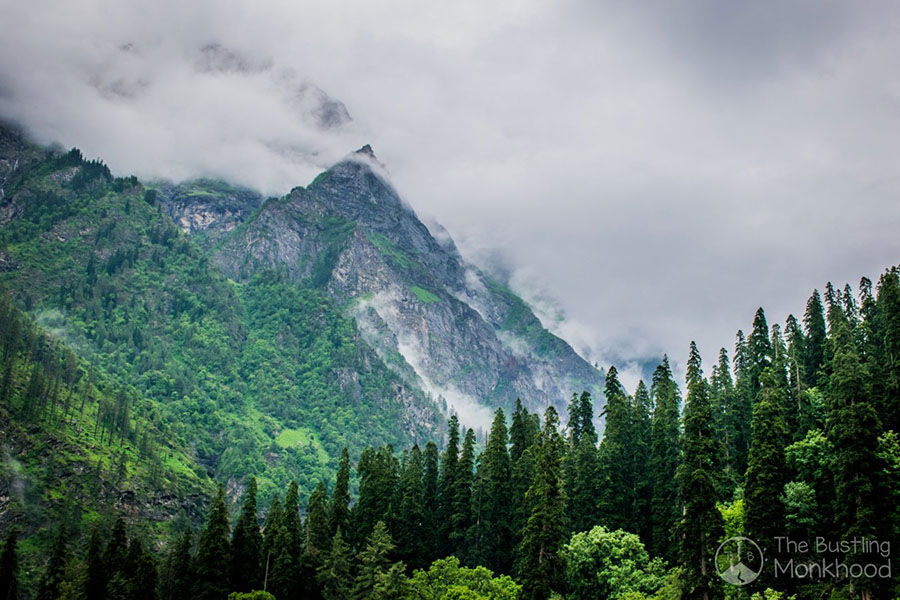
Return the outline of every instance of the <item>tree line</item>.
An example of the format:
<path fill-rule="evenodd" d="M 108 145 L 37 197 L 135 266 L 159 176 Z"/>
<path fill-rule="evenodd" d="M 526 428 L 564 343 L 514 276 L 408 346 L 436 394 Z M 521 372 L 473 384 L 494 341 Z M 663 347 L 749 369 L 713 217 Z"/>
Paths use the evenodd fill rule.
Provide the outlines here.
<path fill-rule="evenodd" d="M 443 451 L 433 441 L 398 453 L 390 446 L 365 448 L 355 465 L 359 494 L 351 501 L 351 460 L 344 449 L 333 486 L 321 482 L 302 503 L 296 482 L 263 512 L 257 504 L 255 479 L 248 479 L 238 512 L 232 518 L 221 486 L 198 536 L 189 530 L 155 557 L 136 536 L 126 543 L 123 522 L 117 521 L 104 549 L 97 531 L 77 553 L 61 528 L 39 587 L 38 599 L 146 597 L 167 600 L 228 598 L 229 594 L 263 590 L 279 599 L 508 598 L 543 600 L 557 595 L 568 598 L 743 598 L 766 591 L 766 599 L 792 593 L 800 598 L 894 597 L 897 581 L 866 575 L 798 581 L 776 577 L 768 568 L 747 588 L 726 588 L 717 574 L 716 548 L 728 535 L 747 535 L 767 550 L 776 547 L 778 537 L 883 540 L 896 545 L 900 523 L 900 442 L 895 434 L 900 416 L 900 272 L 895 268 L 883 274 L 876 286 L 863 278 L 858 294 L 828 285 L 823 298 L 814 291 L 800 320 L 789 315 L 784 328 L 768 325 L 763 309 L 757 310 L 749 336 L 739 331 L 732 358 L 723 348 L 706 376 L 698 346 L 689 344 L 684 398 L 666 357 L 655 370 L 649 386 L 641 381 L 629 395 L 612 366 L 606 374 L 604 410 L 598 416 L 589 393 L 572 395 L 565 427 L 553 406 L 538 416 L 517 402 L 510 421 L 499 408 L 483 447 L 452 415 Z M 15 535 L 12 531 L 0 559 L 0 593 L 15 599 Z M 600 440 L 598 418 L 605 424 Z M 838 554 L 826 549 L 822 559 Z"/>

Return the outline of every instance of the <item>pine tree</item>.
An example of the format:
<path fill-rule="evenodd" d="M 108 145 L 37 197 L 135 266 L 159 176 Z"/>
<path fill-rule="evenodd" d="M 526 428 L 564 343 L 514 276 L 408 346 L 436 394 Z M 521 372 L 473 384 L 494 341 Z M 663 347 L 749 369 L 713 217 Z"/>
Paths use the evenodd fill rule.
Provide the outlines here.
<path fill-rule="evenodd" d="M 523 600 L 546 600 L 552 592 L 560 590 L 562 586 L 563 566 L 559 553 L 567 538 L 567 529 L 565 521 L 565 508 L 566 502 L 563 484 L 562 463 L 565 451 L 565 443 L 559 432 L 559 419 L 555 409 L 551 404 L 545 412 L 545 422 L 537 447 L 533 482 L 527 493 L 531 510 L 519 550 L 518 573 L 522 586 L 519 597 Z"/>
<path fill-rule="evenodd" d="M 169 594 L 163 597 L 163 600 L 192 600 L 193 596 L 192 591 L 194 572 L 194 561 L 191 553 L 192 543 L 192 530 L 188 526 L 170 555 L 167 575 L 166 588 Z"/>
<path fill-rule="evenodd" d="M 317 572 L 317 579 L 322 590 L 323 597 L 329 600 L 350 600 L 351 596 L 350 581 L 350 551 L 348 545 L 343 541 L 342 533 L 339 528 L 333 539 L 330 551 Z"/>
<path fill-rule="evenodd" d="M 57 535 L 55 539 L 49 560 L 42 576 L 38 587 L 37 600 L 57 600 L 60 592 L 60 585 L 64 582 L 66 564 L 68 556 L 68 534 L 64 525 L 60 525 Z"/>
<path fill-rule="evenodd" d="M 742 478 L 742 473 L 738 473 L 735 458 L 737 453 L 736 442 L 740 435 L 739 430 L 741 425 L 738 421 L 741 416 L 737 398 L 731 374 L 727 350 L 721 347 L 718 364 L 713 368 L 710 378 L 710 395 L 713 412 L 716 435 L 722 441 L 725 453 L 723 457 L 724 475 L 722 479 L 723 487 L 720 491 L 720 496 L 727 498 Z"/>
<path fill-rule="evenodd" d="M 833 355 L 830 361 L 830 375 L 826 392 L 828 404 L 827 435 L 835 451 L 833 462 L 836 498 L 836 520 L 845 539 L 851 539 L 876 536 L 878 532 L 877 508 L 880 504 L 876 477 L 878 461 L 877 453 L 878 433 L 881 427 L 877 414 L 868 397 L 867 383 L 868 373 L 860 360 L 849 322 L 838 313 L 831 320 Z M 854 582 L 865 598 L 871 598 L 876 587 L 874 581 L 861 579 Z"/>
<path fill-rule="evenodd" d="M 473 475 L 475 452 L 475 437 L 474 430 L 470 428 L 466 433 L 462 450 L 456 468 L 456 480 L 454 485 L 453 510 L 451 518 L 451 528 L 449 539 L 453 553 L 459 557 L 465 557 L 466 553 L 465 543 L 466 537 L 471 521 L 471 506 Z"/>
<path fill-rule="evenodd" d="M 640 380 L 634 394 L 632 422 L 631 460 L 634 506 L 633 510 L 635 530 L 645 545 L 649 544 L 652 539 L 652 523 L 650 511 L 652 496 L 651 474 L 649 468 L 651 456 L 651 422 L 652 404 L 649 392 L 644 382 Z"/>
<path fill-rule="evenodd" d="M 224 499 L 224 488 L 220 485 L 216 494 L 210 506 L 205 527 L 201 534 L 198 545 L 195 569 L 194 596 L 199 600 L 220 600 L 229 594 L 229 577 L 228 568 L 230 564 L 229 523 L 228 513 Z"/>
<path fill-rule="evenodd" d="M 108 578 L 107 573 L 106 563 L 104 559 L 102 542 L 100 536 L 99 528 L 95 527 L 92 531 L 88 544 L 86 556 L 86 575 L 83 592 L 85 600 L 103 600 L 105 597 L 107 581 Z"/>
<path fill-rule="evenodd" d="M 439 545 L 439 555 L 444 556 L 452 554 L 454 550 L 453 542 L 451 536 L 453 529 L 453 517 L 455 498 L 455 488 L 457 477 L 457 464 L 459 460 L 459 424 L 458 417 L 454 413 L 448 421 L 448 442 L 441 458 L 438 485 L 438 522 L 440 534 Z"/>
<path fill-rule="evenodd" d="M 367 539 L 365 548 L 359 554 L 360 565 L 352 590 L 352 597 L 356 600 L 368 600 L 372 595 L 377 582 L 378 575 L 387 571 L 390 564 L 390 554 L 394 549 L 394 545 L 386 526 L 383 522 L 379 521 Z"/>
<path fill-rule="evenodd" d="M 399 466 L 392 447 L 388 445 L 377 449 L 367 448 L 362 453 L 357 467 L 359 475 L 359 496 L 354 509 L 353 520 L 355 527 L 353 547 L 360 548 L 378 520 L 390 525 L 395 521 L 395 508 L 399 505 L 398 486 L 398 474 Z"/>
<path fill-rule="evenodd" d="M 19 578 L 18 545 L 18 538 L 15 528 L 10 528 L 5 541 L 2 554 L 0 554 L 0 600 L 18 600 L 19 594 L 19 588 L 18 584 Z"/>
<path fill-rule="evenodd" d="M 264 589 L 268 589 L 268 581 L 272 569 L 277 548 L 276 541 L 282 528 L 283 514 L 283 510 L 279 499 L 276 496 L 272 501 L 264 522 L 263 533 L 263 546 L 261 556 L 262 569 L 263 573 Z"/>
<path fill-rule="evenodd" d="M 633 518 L 634 502 L 634 493 L 633 474 L 630 469 L 631 465 L 631 436 L 633 411 L 627 394 L 618 379 L 616 367 L 611 366 L 607 372 L 604 393 L 606 400 L 605 416 L 606 424 L 598 455 L 600 478 L 602 482 L 600 517 L 603 524 L 611 530 L 622 529 L 633 533 L 636 527 Z"/>
<path fill-rule="evenodd" d="M 737 483 L 741 482 L 747 467 L 751 433 L 750 428 L 752 417 L 752 409 L 755 393 L 751 388 L 751 371 L 747 345 L 743 332 L 739 330 L 736 335 L 734 361 L 735 383 L 735 397 L 732 435 L 734 436 L 733 453 L 729 453 Z"/>
<path fill-rule="evenodd" d="M 567 507 L 568 522 L 573 531 L 585 531 L 597 524 L 599 518 L 598 487 L 598 467 L 597 435 L 593 420 L 593 404 L 590 394 L 585 391 L 579 396 L 574 393 L 569 408 L 569 427 L 568 450 L 565 461 L 565 483 L 568 502 Z"/>
<path fill-rule="evenodd" d="M 126 569 L 127 549 L 128 543 L 125 523 L 121 515 L 117 515 L 111 534 L 104 553 L 104 560 L 106 576 L 105 578 L 106 584 L 110 581 L 118 574 L 124 573 Z"/>
<path fill-rule="evenodd" d="M 426 445 L 424 455 L 423 480 L 424 508 L 424 523 L 425 531 L 423 535 L 423 543 L 425 547 L 423 554 L 423 560 L 427 565 L 439 557 L 439 541 L 438 510 L 439 504 L 438 481 L 439 462 L 437 445 L 433 441 L 429 441 Z"/>
<path fill-rule="evenodd" d="M 673 563 L 677 554 L 675 539 L 675 528 L 681 513 L 678 489 L 675 477 L 680 458 L 680 429 L 679 425 L 680 401 L 677 385 L 673 378 L 667 357 L 664 355 L 663 361 L 654 371 L 651 388 L 651 397 L 654 407 L 651 423 L 650 458 L 649 469 L 652 492 L 650 511 L 652 526 L 652 550 L 655 555 Z"/>
<path fill-rule="evenodd" d="M 333 537 L 339 527 L 346 532 L 349 526 L 350 512 L 350 494 L 349 490 L 350 468 L 350 462 L 348 450 L 345 446 L 342 451 L 337 474 L 335 487 L 332 494 L 329 509 L 329 522 L 330 528 L 329 537 Z"/>
<path fill-rule="evenodd" d="M 764 311 L 760 306 L 754 317 L 752 330 L 747 342 L 747 367 L 749 371 L 749 389 L 751 402 L 754 402 L 761 386 L 760 379 L 763 371 L 771 365 L 773 352 L 770 341 L 769 330 Z"/>
<path fill-rule="evenodd" d="M 687 394 L 684 417 L 684 431 L 681 442 L 683 458 L 677 472 L 680 497 L 684 509 L 679 528 L 680 552 L 681 564 L 684 569 L 684 584 L 688 597 L 707 600 L 721 597 L 721 581 L 716 574 L 714 559 L 715 550 L 723 532 L 722 517 L 716 505 L 718 481 L 720 470 L 720 459 L 723 453 L 720 442 L 714 436 L 711 408 L 708 395 L 708 385 L 702 375 L 700 355 L 696 345 L 692 341 L 687 369 Z"/>
<path fill-rule="evenodd" d="M 884 429 L 900 432 L 900 269 L 894 267 L 880 277 L 877 292 L 875 314 L 872 320 L 877 324 L 872 327 L 874 334 L 878 339 L 875 345 L 880 350 L 878 358 L 873 359 L 879 364 L 878 373 L 883 380 L 882 387 L 882 399 L 878 408 L 883 422 Z"/>
<path fill-rule="evenodd" d="M 231 558 L 231 591 L 248 592 L 256 589 L 260 589 L 262 581 L 260 558 L 262 550 L 262 537 L 260 532 L 257 511 L 257 484 L 255 478 L 251 477 L 248 481 L 244 496 L 240 515 L 233 534 Z"/>
<path fill-rule="evenodd" d="M 785 511 L 781 499 L 787 478 L 784 450 L 788 433 L 782 408 L 785 392 L 773 369 L 769 368 L 763 372 L 761 393 L 754 409 L 752 428 L 753 434 L 745 482 L 744 499 L 744 530 L 748 536 L 764 548 L 776 548 L 776 536 L 785 534 Z M 774 585 L 771 571 L 767 570 L 761 574 L 758 586 L 761 590 Z"/>
<path fill-rule="evenodd" d="M 290 598 L 299 595 L 302 589 L 301 574 L 301 558 L 303 534 L 299 511 L 299 488 L 296 481 L 291 481 L 283 505 L 280 523 L 273 543 L 268 580 L 269 588 L 276 597 Z M 326 502 L 327 495 L 322 489 L 319 494 L 321 505 Z M 321 517 L 324 522 L 324 527 L 327 528 L 327 517 L 323 507 Z"/>
<path fill-rule="evenodd" d="M 534 473 L 534 454 L 531 449 L 539 437 L 540 428 L 536 427 L 534 420 L 518 398 L 511 422 L 510 431 L 511 494 L 512 499 L 511 516 L 511 524 L 513 535 L 513 548 L 519 548 L 523 532 L 531 510 L 526 494 L 532 482 Z"/>
<path fill-rule="evenodd" d="M 400 479 L 400 492 L 401 496 L 395 535 L 398 546 L 398 556 L 413 568 L 425 568 L 428 564 L 425 560 L 427 531 L 425 530 L 427 505 L 425 503 L 425 491 L 423 481 L 423 456 L 417 444 L 407 455 L 402 465 Z"/>
<path fill-rule="evenodd" d="M 807 302 L 803 320 L 803 324 L 805 331 L 805 343 L 802 361 L 806 386 L 813 387 L 818 385 L 818 373 L 824 362 L 825 346 L 827 333 L 823 305 L 818 290 L 815 290 Z"/>
<path fill-rule="evenodd" d="M 512 566 L 513 554 L 513 535 L 511 521 L 510 499 L 511 487 L 511 468 L 509 452 L 507 447 L 508 437 L 505 415 L 502 409 L 498 409 L 495 414 L 486 448 L 479 458 L 475 487 L 478 492 L 473 491 L 473 520 L 469 535 L 469 564 L 482 565 L 495 572 L 509 572 Z"/>
<path fill-rule="evenodd" d="M 331 534 L 327 510 L 327 494 L 324 484 L 320 482 L 310 495 L 307 505 L 306 514 L 306 532 L 305 549 L 306 555 L 317 567 L 322 557 L 330 551 L 333 538 L 333 534 Z"/>
<path fill-rule="evenodd" d="M 129 545 L 127 562 L 129 566 L 127 581 L 127 587 L 129 600 L 156 600 L 157 578 L 156 564 L 152 556 L 144 549 L 140 539 L 134 538 Z"/>

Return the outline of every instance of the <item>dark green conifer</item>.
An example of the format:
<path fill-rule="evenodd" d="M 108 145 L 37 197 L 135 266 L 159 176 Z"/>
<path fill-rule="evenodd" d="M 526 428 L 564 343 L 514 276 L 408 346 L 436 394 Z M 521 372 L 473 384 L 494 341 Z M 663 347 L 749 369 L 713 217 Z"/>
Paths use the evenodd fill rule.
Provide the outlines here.
<path fill-rule="evenodd" d="M 332 541 L 331 549 L 317 572 L 317 579 L 322 590 L 323 597 L 328 600 L 351 600 L 350 550 L 348 545 L 343 540 L 342 533 L 339 528 Z"/>
<path fill-rule="evenodd" d="M 352 590 L 352 597 L 356 600 L 368 600 L 373 594 L 377 581 L 378 575 L 387 571 L 390 565 L 390 555 L 394 548 L 394 544 L 384 522 L 379 521 L 367 539 L 365 547 L 358 555 L 360 563 L 358 571 Z"/>
<path fill-rule="evenodd" d="M 205 527 L 200 536 L 195 564 L 194 597 L 198 600 L 221 600 L 229 594 L 229 568 L 230 564 L 229 519 L 224 497 L 224 488 L 220 485 L 209 509 Z"/>
<path fill-rule="evenodd" d="M 95 526 L 92 531 L 88 544 L 85 560 L 86 564 L 86 574 L 83 591 L 85 600 L 101 600 L 105 599 L 107 580 L 108 578 L 106 564 L 103 553 L 103 547 L 100 535 L 99 528 Z"/>
<path fill-rule="evenodd" d="M 682 461 L 678 468 L 677 477 L 683 513 L 679 528 L 680 554 L 681 564 L 684 570 L 684 584 L 687 597 L 708 600 L 721 597 L 721 581 L 717 575 L 714 563 L 714 554 L 723 532 L 722 516 L 716 505 L 718 484 L 721 471 L 720 460 L 723 453 L 720 441 L 714 437 L 712 413 L 708 392 L 708 385 L 702 374 L 700 355 L 696 345 L 692 341 L 687 369 L 687 394 L 684 416 L 684 432 L 682 438 Z"/>
<path fill-rule="evenodd" d="M 19 594 L 19 584 L 18 538 L 16 529 L 12 526 L 8 532 L 4 545 L 2 554 L 0 554 L 0 600 L 18 600 Z"/>
<path fill-rule="evenodd" d="M 787 480 L 787 471 L 784 450 L 788 433 L 782 408 L 786 392 L 773 369 L 769 368 L 763 372 L 759 398 L 754 408 L 752 428 L 753 434 L 744 491 L 744 530 L 748 536 L 764 548 L 776 548 L 776 536 L 785 535 L 785 510 L 781 500 Z M 773 587 L 776 583 L 772 578 L 774 572 L 766 569 L 760 576 L 759 589 Z"/>
<path fill-rule="evenodd" d="M 523 600 L 545 600 L 553 593 L 562 590 L 563 565 L 559 553 L 567 538 L 567 527 L 565 521 L 565 510 L 566 502 L 563 484 L 562 462 L 565 452 L 565 443 L 559 432 L 559 419 L 555 409 L 551 404 L 545 412 L 545 423 L 535 450 L 534 479 L 527 493 L 528 500 L 531 510 L 523 535 L 518 554 L 518 567 L 519 579 L 522 585 L 519 598 Z"/>
<path fill-rule="evenodd" d="M 807 302 L 803 320 L 803 324 L 805 331 L 805 342 L 802 359 L 805 385 L 812 387 L 818 385 L 818 373 L 824 362 L 826 337 L 827 333 L 823 305 L 818 290 L 815 290 Z"/>
<path fill-rule="evenodd" d="M 65 573 L 68 556 L 68 533 L 65 526 L 61 524 L 58 529 L 48 562 L 42 575 L 38 587 L 37 600 L 57 600 L 60 593 L 60 587 L 65 578 Z"/>
<path fill-rule="evenodd" d="M 667 356 L 663 356 L 663 362 L 654 370 L 651 387 L 651 397 L 654 407 L 651 423 L 650 453 L 649 470 L 652 492 L 650 511 L 652 526 L 652 542 L 650 546 L 653 554 L 673 563 L 677 555 L 675 528 L 681 515 L 679 495 L 675 477 L 680 458 L 680 399 L 677 385 L 673 378 Z"/>
<path fill-rule="evenodd" d="M 401 468 L 400 482 L 400 502 L 395 535 L 398 547 L 398 557 L 406 562 L 412 568 L 425 568 L 428 564 L 425 557 L 427 548 L 426 542 L 428 533 L 425 528 L 427 506 L 425 502 L 425 491 L 423 481 L 423 456 L 417 444 L 407 455 Z"/>
<path fill-rule="evenodd" d="M 498 409 L 495 414 L 485 451 L 480 455 L 473 493 L 473 519 L 469 535 L 469 564 L 485 566 L 495 572 L 508 573 L 512 567 L 513 555 L 513 538 L 510 501 L 512 473 L 509 452 L 507 446 L 508 436 L 505 416 L 502 409 Z"/>
<path fill-rule="evenodd" d="M 464 557 L 466 553 L 465 543 L 466 537 L 471 521 L 471 506 L 473 475 L 475 455 L 475 435 L 474 430 L 470 428 L 466 433 L 462 450 L 456 468 L 456 480 L 454 485 L 453 512 L 451 518 L 452 523 L 449 538 L 453 554 Z"/>
<path fill-rule="evenodd" d="M 426 445 L 423 459 L 424 463 L 423 472 L 424 518 L 425 533 L 423 535 L 423 542 L 425 546 L 423 558 L 426 564 L 430 564 L 439 557 L 439 536 L 438 517 L 439 497 L 438 488 L 439 456 L 437 446 L 433 441 L 429 441 Z"/>
<path fill-rule="evenodd" d="M 438 508 L 439 546 L 439 556 L 445 556 L 453 553 L 454 547 L 451 538 L 453 531 L 453 516 L 455 505 L 455 488 L 457 477 L 457 464 L 459 460 L 459 424 L 458 417 L 454 413 L 448 421 L 448 443 L 441 457 L 438 484 Z"/>
<path fill-rule="evenodd" d="M 262 580 L 262 571 L 260 563 L 260 558 L 262 550 L 262 536 L 260 532 L 257 510 L 257 484 L 255 478 L 251 477 L 248 481 L 244 494 L 240 516 L 234 530 L 232 541 L 231 564 L 231 591 L 246 592 L 261 588 Z"/>
<path fill-rule="evenodd" d="M 606 399 L 604 436 L 600 444 L 598 457 L 599 465 L 599 477 L 602 484 L 600 491 L 600 515 L 601 523 L 611 530 L 622 529 L 633 533 L 636 528 L 633 517 L 635 488 L 631 468 L 631 438 L 633 412 L 629 398 L 618 379 L 616 367 L 611 366 L 607 372 L 604 393 Z"/>
<path fill-rule="evenodd" d="M 349 526 L 350 512 L 350 494 L 349 490 L 350 468 L 350 462 L 348 450 L 345 446 L 342 451 L 337 474 L 335 487 L 332 494 L 329 509 L 329 522 L 330 528 L 329 537 L 333 537 L 339 527 L 346 532 Z"/>

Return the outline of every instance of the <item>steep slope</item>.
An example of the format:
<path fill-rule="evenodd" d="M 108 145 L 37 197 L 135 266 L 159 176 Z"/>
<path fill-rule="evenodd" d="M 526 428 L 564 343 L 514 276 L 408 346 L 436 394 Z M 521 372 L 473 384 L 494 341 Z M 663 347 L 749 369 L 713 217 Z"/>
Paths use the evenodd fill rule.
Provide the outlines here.
<path fill-rule="evenodd" d="M 446 232 L 440 232 L 443 242 L 439 242 L 392 187 L 368 145 L 316 178 L 307 188 L 296 188 L 285 198 L 268 201 L 214 250 L 213 261 L 231 278 L 243 282 L 260 272 L 279 272 L 292 281 L 323 289 L 356 321 L 366 339 L 379 351 L 380 356 L 412 385 L 420 385 L 482 425 L 487 414 L 482 405 L 510 407 L 518 396 L 530 407 L 539 409 L 551 402 L 561 407 L 575 390 L 590 389 L 598 396 L 603 375 L 576 354 L 567 343 L 546 331 L 527 305 L 515 293 L 464 262 Z"/>
<path fill-rule="evenodd" d="M 388 369 L 363 339 L 353 320 L 342 315 L 322 290 L 303 288 L 276 278 L 248 278 L 239 284 L 225 279 L 196 243 L 164 213 L 159 193 L 147 189 L 134 178 L 114 178 L 100 161 L 85 161 L 77 150 L 61 154 L 34 147 L 8 128 L 1 131 L 0 145 L 0 254 L 6 266 L 0 274 L 0 290 L 41 326 L 123 387 L 146 399 L 168 441 L 202 467 L 202 471 L 237 488 L 246 474 L 258 475 L 263 498 L 297 478 L 306 493 L 335 469 L 342 445 L 355 454 L 370 443 L 389 443 L 401 447 L 438 436 L 443 419 L 431 401 Z M 209 196 L 194 194 L 210 207 Z"/>

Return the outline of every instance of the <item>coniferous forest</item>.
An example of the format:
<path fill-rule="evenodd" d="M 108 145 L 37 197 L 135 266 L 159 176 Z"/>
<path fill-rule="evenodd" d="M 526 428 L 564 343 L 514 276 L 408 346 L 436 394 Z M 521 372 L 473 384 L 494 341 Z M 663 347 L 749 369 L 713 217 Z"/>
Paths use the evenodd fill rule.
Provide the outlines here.
<path fill-rule="evenodd" d="M 770 325 L 759 308 L 747 333 L 738 330 L 734 350 L 721 349 L 712 363 L 704 363 L 696 344 L 689 345 L 684 386 L 677 382 L 667 357 L 656 367 L 651 380 L 626 391 L 613 366 L 607 370 L 602 414 L 589 393 L 573 394 L 565 416 L 551 406 L 540 415 L 517 403 L 510 415 L 499 409 L 484 440 L 450 416 L 447 437 L 407 448 L 367 447 L 356 457 L 342 451 L 335 479 L 321 479 L 307 496 L 295 481 L 263 506 L 252 474 L 235 490 L 220 485 L 196 523 L 185 519 L 175 534 L 159 537 L 127 512 L 108 511 L 86 529 L 81 518 L 60 518 L 27 540 L 15 525 L 8 527 L 0 561 L 0 590 L 4 599 L 259 599 L 320 598 L 324 600 L 423 599 L 766 598 L 893 598 L 899 593 L 893 549 L 898 542 L 900 477 L 900 270 L 892 267 L 875 283 L 863 278 L 857 291 L 827 285 L 823 296 L 814 291 L 800 317 Z M 74 385 L 75 357 L 62 352 L 7 300 L 2 306 L 3 406 L 13 420 L 59 424 L 86 414 L 84 392 L 100 383 Z M 131 429 L 144 421 L 128 416 L 129 398 L 106 396 L 87 402 L 99 448 L 132 445 L 150 457 L 155 451 Z M 733 586 L 720 579 L 716 554 L 719 543 L 737 535 L 755 540 L 769 562 L 751 585 Z M 43 555 L 25 571 L 18 560 L 23 547 L 45 538 Z M 811 542 L 807 552 L 789 564 L 789 540 Z M 873 563 L 879 570 L 849 568 Z M 782 571 L 770 568 L 780 556 Z"/>

